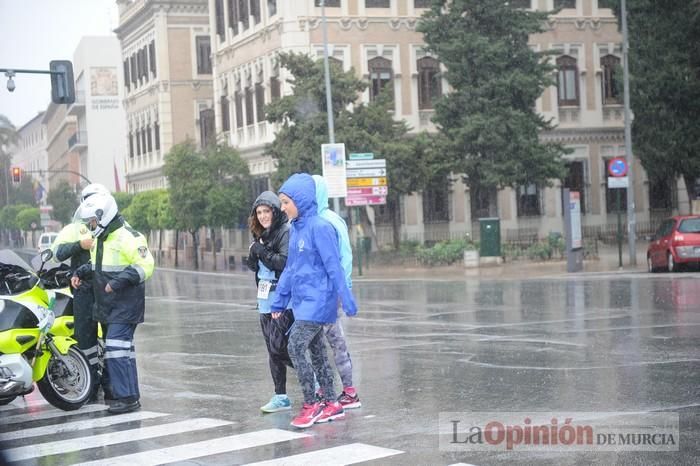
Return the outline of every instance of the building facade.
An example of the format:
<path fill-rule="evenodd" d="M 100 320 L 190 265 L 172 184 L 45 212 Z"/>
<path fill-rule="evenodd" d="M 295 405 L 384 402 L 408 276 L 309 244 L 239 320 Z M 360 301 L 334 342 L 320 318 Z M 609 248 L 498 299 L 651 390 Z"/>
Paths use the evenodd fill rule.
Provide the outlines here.
<path fill-rule="evenodd" d="M 33 118 L 17 130 L 19 139 L 12 157 L 12 165 L 19 167 L 24 172 L 24 176 L 28 176 L 35 180 L 35 193 L 40 202 L 45 201 L 47 193 L 50 187 L 49 177 L 47 172 L 48 166 L 47 143 L 47 127 L 43 122 L 44 112 L 40 112 Z"/>
<path fill-rule="evenodd" d="M 101 183 L 113 192 L 125 189 L 124 182 L 126 151 L 126 124 L 125 113 L 122 105 L 121 56 L 119 42 L 115 36 L 89 37 L 82 38 L 75 52 L 73 61 L 76 93 L 76 101 L 68 106 L 67 114 L 76 120 L 76 131 L 69 140 L 69 149 L 79 155 L 81 174 L 92 182 Z"/>
<path fill-rule="evenodd" d="M 174 144 L 190 139 L 200 144 L 205 140 L 215 137 L 211 64 L 207 65 L 210 54 L 209 46 L 210 36 L 207 0 L 117 0 L 119 12 L 119 26 L 115 31 L 120 42 L 124 92 L 124 107 L 126 114 L 126 177 L 129 193 L 166 187 L 166 180 L 163 173 L 164 156 Z"/>
<path fill-rule="evenodd" d="M 74 150 L 72 142 L 77 129 L 77 120 L 75 116 L 67 115 L 67 105 L 50 103 L 43 115 L 42 122 L 46 127 L 47 143 L 46 148 L 47 154 L 48 184 L 55 188 L 60 181 L 66 181 L 78 192 L 81 184 L 80 177 L 80 154 Z"/>
<path fill-rule="evenodd" d="M 622 38 L 612 11 L 603 0 L 523 0 L 516 2 L 522 8 L 545 11 L 559 10 L 545 23 L 545 31 L 530 38 L 533 49 L 556 51 L 557 85 L 546 90 L 536 103 L 539 112 L 558 126 L 541 138 L 562 142 L 573 151 L 566 158 L 569 173 L 564 180 L 553 180 L 553 187 L 529 185 L 490 194 L 471 192 L 456 173 L 421 193 L 405 197 L 401 203 L 402 235 L 405 239 L 440 240 L 478 232 L 478 218 L 494 213 L 488 204 L 495 197 L 504 240 L 526 236 L 542 236 L 563 230 L 562 187 L 582 192 L 583 229 L 590 232 L 615 223 L 613 190 L 607 188 L 606 163 L 611 157 L 624 156 L 624 127 L 622 97 L 615 82 L 622 79 L 620 68 Z M 324 55 L 320 0 L 209 0 L 216 128 L 232 146 L 237 147 L 250 165 L 251 174 L 264 179 L 274 170 L 274 162 L 263 155 L 264 146 L 274 139 L 275 127 L 264 120 L 263 105 L 290 91 L 285 71 L 278 66 L 275 57 L 281 51 L 304 52 L 320 58 Z M 393 92 L 395 117 L 403 119 L 416 131 L 435 130 L 431 120 L 435 99 L 449 89 L 440 75 L 440 63 L 425 51 L 422 35 L 415 30 L 420 16 L 432 2 L 424 0 L 325 0 L 330 57 L 368 81 L 369 87 L 358 99 L 368 103 L 387 85 Z M 678 207 L 676 187 L 650 186 L 638 160 L 635 164 L 635 204 L 638 226 L 652 222 L 655 213 L 662 217 Z M 391 227 L 380 206 L 373 208 L 378 241 L 389 242 Z M 260 188 L 268 188 L 264 180 Z"/>

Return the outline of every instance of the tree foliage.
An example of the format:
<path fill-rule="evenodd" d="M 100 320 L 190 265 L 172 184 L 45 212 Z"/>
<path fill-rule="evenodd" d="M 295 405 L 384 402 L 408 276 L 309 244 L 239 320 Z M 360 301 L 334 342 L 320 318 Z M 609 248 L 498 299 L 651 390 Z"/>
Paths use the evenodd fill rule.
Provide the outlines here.
<path fill-rule="evenodd" d="M 5 172 L 4 176 L 0 176 L 0 199 L 2 199 L 2 205 L 7 205 L 10 201 L 7 195 L 10 190 L 9 181 L 9 173 L 11 162 L 11 156 L 10 151 L 12 147 L 18 140 L 18 134 L 15 127 L 5 115 L 0 114 L 0 169 Z"/>
<path fill-rule="evenodd" d="M 71 222 L 73 215 L 79 204 L 77 195 L 69 183 L 62 179 L 56 186 L 52 186 L 47 196 L 47 203 L 53 207 L 52 218 L 64 224 Z"/>
<path fill-rule="evenodd" d="M 553 67 L 543 54 L 532 50 L 528 45 L 529 35 L 541 32 L 547 13 L 518 9 L 501 0 L 481 0 L 439 1 L 435 0 L 421 19 L 418 28 L 423 33 L 427 48 L 447 69 L 445 77 L 452 89 L 437 102 L 434 120 L 443 136 L 442 147 L 455 162 L 454 168 L 456 172 L 464 173 L 470 186 L 478 185 L 493 188 L 533 183 L 547 186 L 552 178 L 561 178 L 565 172 L 561 157 L 566 151 L 560 144 L 540 142 L 539 132 L 553 128 L 535 109 L 535 102 L 545 89 L 553 84 Z"/>
<path fill-rule="evenodd" d="M 30 207 L 22 210 L 18 212 L 15 220 L 15 224 L 17 228 L 24 231 L 28 231 L 39 227 L 41 222 L 40 217 L 40 212 L 39 208 L 35 207 Z M 36 225 L 32 228 L 32 224 Z"/>
<path fill-rule="evenodd" d="M 207 225 L 211 227 L 222 227 L 231 228 L 241 224 L 249 210 L 249 203 L 248 194 L 250 183 L 248 164 L 242 159 L 234 149 L 226 145 L 218 144 L 208 146 L 203 152 L 203 162 L 206 168 L 209 185 L 206 198 L 207 203 L 205 216 L 207 221 Z"/>
<path fill-rule="evenodd" d="M 126 209 L 121 210 L 122 214 L 129 224 L 136 230 L 145 234 L 156 228 L 149 222 L 149 217 L 150 211 L 156 207 L 156 200 L 159 194 L 157 191 L 144 191 L 134 195 Z"/>
<path fill-rule="evenodd" d="M 0 225 L 3 229 L 12 230 L 17 230 L 22 229 L 18 222 L 18 214 L 22 211 L 26 209 L 32 209 L 32 206 L 27 204 L 11 204 L 4 207 L 0 210 Z"/>
<path fill-rule="evenodd" d="M 700 177 L 700 87 L 700 56 L 692 44 L 700 44 L 700 3 L 683 0 L 669 0 L 659 7 L 659 2 L 651 0 L 627 1 L 628 34 L 629 40 L 630 100 L 634 118 L 632 125 L 633 152 L 640 160 L 650 178 L 659 181 L 670 181 L 680 176 L 684 178 L 690 199 L 696 178 Z M 620 13 L 619 0 L 611 0 L 618 17 Z"/>

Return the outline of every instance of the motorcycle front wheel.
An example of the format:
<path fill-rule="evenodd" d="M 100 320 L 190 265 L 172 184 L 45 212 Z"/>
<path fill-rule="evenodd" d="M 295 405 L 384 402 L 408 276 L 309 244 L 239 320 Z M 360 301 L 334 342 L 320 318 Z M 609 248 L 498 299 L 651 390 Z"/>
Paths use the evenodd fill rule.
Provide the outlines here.
<path fill-rule="evenodd" d="M 76 347 L 72 346 L 62 358 L 51 357 L 44 375 L 37 383 L 40 392 L 49 403 L 62 410 L 69 411 L 78 409 L 87 402 L 91 394 L 93 385 L 92 374 L 87 357 Z"/>

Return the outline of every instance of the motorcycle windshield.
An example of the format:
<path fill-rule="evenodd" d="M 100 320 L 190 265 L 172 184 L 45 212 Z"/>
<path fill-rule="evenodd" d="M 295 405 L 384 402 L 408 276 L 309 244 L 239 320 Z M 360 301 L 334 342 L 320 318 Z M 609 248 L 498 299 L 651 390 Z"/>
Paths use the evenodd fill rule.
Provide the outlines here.
<path fill-rule="evenodd" d="M 13 295 L 22 293 L 31 289 L 37 284 L 38 278 L 29 265 L 12 250 L 0 250 L 0 295 Z"/>

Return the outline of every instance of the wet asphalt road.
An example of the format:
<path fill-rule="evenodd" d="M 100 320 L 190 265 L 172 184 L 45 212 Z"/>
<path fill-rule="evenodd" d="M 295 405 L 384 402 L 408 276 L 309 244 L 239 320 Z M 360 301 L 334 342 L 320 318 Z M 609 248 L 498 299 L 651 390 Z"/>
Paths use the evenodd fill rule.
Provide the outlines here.
<path fill-rule="evenodd" d="M 243 464 L 355 443 L 396 450 L 400 453 L 366 463 L 440 465 L 456 464 L 697 464 L 700 446 L 700 273 L 654 275 L 613 273 L 517 280 L 437 279 L 355 279 L 354 291 L 361 309 L 357 317 L 343 320 L 354 365 L 355 383 L 364 407 L 347 412 L 347 419 L 310 428 L 305 439 L 208 456 L 179 464 Z M 288 424 L 300 405 L 301 395 L 294 372 L 288 375 L 288 392 L 295 405 L 292 412 L 264 415 L 257 409 L 273 395 L 264 343 L 260 333 L 252 275 L 240 273 L 228 275 L 158 270 L 148 285 L 147 322 L 138 327 L 136 342 L 143 410 L 171 413 L 184 419 L 204 417 L 229 421 L 233 424 L 157 439 L 89 449 L 68 458 L 56 456 L 28 464 L 49 464 L 50 460 L 87 461 L 209 439 L 214 437 L 276 428 L 297 431 Z M 680 414 L 679 452 L 571 452 L 473 451 L 465 444 L 463 451 L 442 452 L 438 444 L 438 416 L 439 412 L 671 412 Z M 32 443 L 27 441 L 4 445 L 14 447 Z"/>

